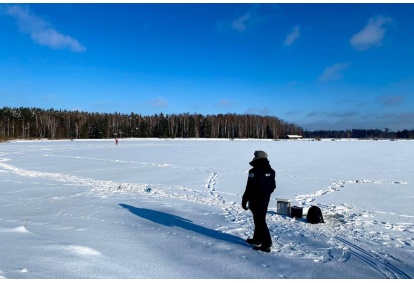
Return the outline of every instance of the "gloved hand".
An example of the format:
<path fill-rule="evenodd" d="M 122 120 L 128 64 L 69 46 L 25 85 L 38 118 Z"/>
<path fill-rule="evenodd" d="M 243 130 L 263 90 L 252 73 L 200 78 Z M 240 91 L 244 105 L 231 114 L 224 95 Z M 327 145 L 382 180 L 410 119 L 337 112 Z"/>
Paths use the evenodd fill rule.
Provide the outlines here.
<path fill-rule="evenodd" d="M 248 210 L 247 205 L 247 201 L 243 200 L 242 201 L 242 207 L 244 210 Z"/>

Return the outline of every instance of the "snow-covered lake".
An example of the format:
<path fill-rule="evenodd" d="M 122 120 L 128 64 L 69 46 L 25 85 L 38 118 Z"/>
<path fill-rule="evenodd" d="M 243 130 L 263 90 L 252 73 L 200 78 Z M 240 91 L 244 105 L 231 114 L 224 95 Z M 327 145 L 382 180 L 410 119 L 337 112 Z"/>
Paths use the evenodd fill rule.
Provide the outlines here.
<path fill-rule="evenodd" d="M 117 146 L 114 140 L 36 141 L 16 141 L 0 144 L 0 278 L 20 279 L 127 278 L 153 279 L 286 278 L 294 279 L 339 278 L 347 279 L 414 278 L 414 141 L 374 141 L 340 140 L 307 141 L 166 139 L 122 139 Z M 246 186 L 247 174 L 255 149 L 268 152 L 270 162 L 276 173 L 277 187 L 272 197 L 267 220 L 273 240 L 272 252 L 268 254 L 252 250 L 244 241 L 253 233 L 252 213 L 241 208 L 241 197 Z M 276 198 L 291 199 L 291 205 L 302 206 L 305 214 L 312 204 L 322 207 L 326 223 L 313 225 L 307 223 L 305 218 L 298 219 L 277 214 Z"/>

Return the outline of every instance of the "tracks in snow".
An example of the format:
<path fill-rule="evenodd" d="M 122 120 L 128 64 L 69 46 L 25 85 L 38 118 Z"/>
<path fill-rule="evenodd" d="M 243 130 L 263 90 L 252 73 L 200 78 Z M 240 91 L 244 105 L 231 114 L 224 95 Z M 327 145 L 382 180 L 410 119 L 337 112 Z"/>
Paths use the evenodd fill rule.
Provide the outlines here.
<path fill-rule="evenodd" d="M 353 225 L 337 230 L 327 224 L 316 226 L 310 226 L 305 222 L 282 216 L 273 213 L 269 215 L 268 222 L 274 242 L 274 249 L 280 255 L 313 260 L 315 262 L 327 262 L 334 258 L 332 250 L 342 251 L 339 261 L 347 262 L 352 257 L 358 258 L 362 262 L 377 272 L 384 278 L 411 278 L 409 274 L 393 265 L 387 258 L 392 256 L 371 252 L 359 245 L 352 243 L 350 239 L 358 238 L 348 232 L 355 229 Z M 27 177 L 49 179 L 63 183 L 69 183 L 91 187 L 93 191 L 104 193 L 120 192 L 125 193 L 129 192 L 147 194 L 162 198 L 174 198 L 196 202 L 202 204 L 213 205 L 223 208 L 225 218 L 231 225 L 219 229 L 225 233 L 234 234 L 244 237 L 251 235 L 254 226 L 251 215 L 242 210 L 240 206 L 233 202 L 226 201 L 216 189 L 217 181 L 220 176 L 217 172 L 204 169 L 193 168 L 193 170 L 199 170 L 209 174 L 205 184 L 206 191 L 197 191 L 180 187 L 178 192 L 174 192 L 170 186 L 162 185 L 121 183 L 109 181 L 78 177 L 68 174 L 41 172 L 26 170 L 7 164 L 8 159 L 0 159 L 0 167 L 3 171 Z M 304 205 L 312 203 L 316 197 L 342 190 L 348 184 L 362 183 L 398 185 L 407 183 L 398 181 L 386 181 L 351 180 L 347 181 L 337 181 L 327 188 L 310 194 L 297 196 L 295 200 Z M 326 244 L 330 245 L 331 249 L 321 249 L 316 246 L 310 246 L 297 240 L 297 237 L 312 238 L 319 237 L 323 238 Z M 344 216 L 343 223 L 351 220 L 350 216 Z M 152 191 L 147 191 L 149 185 Z M 361 238 L 369 239 L 366 235 Z M 353 210 L 349 206 L 347 210 Z M 382 245 L 379 242 L 373 244 Z"/>
<path fill-rule="evenodd" d="M 314 201 L 316 197 L 322 196 L 327 194 L 340 191 L 348 184 L 382 184 L 395 185 L 408 184 L 407 182 L 401 181 L 377 181 L 379 180 L 374 181 L 363 179 L 359 180 L 351 180 L 343 181 L 345 180 L 336 181 L 330 186 L 326 189 L 319 190 L 314 193 L 307 194 L 303 195 L 299 195 L 295 197 L 295 201 L 303 205 L 309 205 Z"/>
<path fill-rule="evenodd" d="M 352 243 L 344 238 L 335 235 L 335 240 L 339 241 L 339 242 L 348 248 L 344 249 L 347 259 L 349 259 L 350 255 L 354 256 L 361 260 L 364 263 L 368 265 L 375 270 L 381 274 L 384 278 L 391 279 L 412 279 L 407 273 L 393 265 L 386 259 L 382 256 L 377 253 L 370 252 L 362 247 Z"/>

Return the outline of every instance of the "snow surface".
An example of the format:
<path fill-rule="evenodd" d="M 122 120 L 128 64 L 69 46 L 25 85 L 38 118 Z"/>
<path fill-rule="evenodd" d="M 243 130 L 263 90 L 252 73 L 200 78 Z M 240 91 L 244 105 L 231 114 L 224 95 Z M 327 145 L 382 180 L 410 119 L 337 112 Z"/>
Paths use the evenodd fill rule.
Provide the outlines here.
<path fill-rule="evenodd" d="M 16 141 L 0 144 L 0 278 L 19 279 L 120 279 L 124 278 L 147 279 L 215 279 L 264 278 L 315 279 L 319 278 L 350 279 L 413 278 L 414 274 L 414 166 L 414 141 L 360 141 L 356 140 L 290 141 L 255 140 L 151 139 L 122 139 L 117 146 L 114 140 Z M 253 225 L 251 212 L 243 210 L 240 205 L 247 179 L 247 174 L 255 149 L 267 151 L 272 166 L 277 172 L 277 188 L 272 197 L 267 220 L 274 243 L 270 254 L 252 250 L 244 241 L 252 235 Z M 304 215 L 313 203 L 322 208 L 326 224 L 308 225 L 305 217 L 299 219 L 277 214 L 276 198 L 291 199 L 291 204 L 304 207 Z"/>

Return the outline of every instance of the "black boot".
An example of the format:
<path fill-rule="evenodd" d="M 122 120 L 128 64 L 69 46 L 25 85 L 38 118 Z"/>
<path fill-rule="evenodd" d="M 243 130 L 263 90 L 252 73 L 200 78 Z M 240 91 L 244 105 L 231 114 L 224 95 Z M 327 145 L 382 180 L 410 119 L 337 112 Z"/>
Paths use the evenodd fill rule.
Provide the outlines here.
<path fill-rule="evenodd" d="M 261 244 L 261 243 L 251 238 L 248 238 L 246 241 L 247 243 L 251 245 L 260 246 Z"/>
<path fill-rule="evenodd" d="M 255 246 L 254 245 L 253 250 L 260 251 L 268 253 L 272 252 L 271 251 L 270 247 L 260 246 Z"/>

